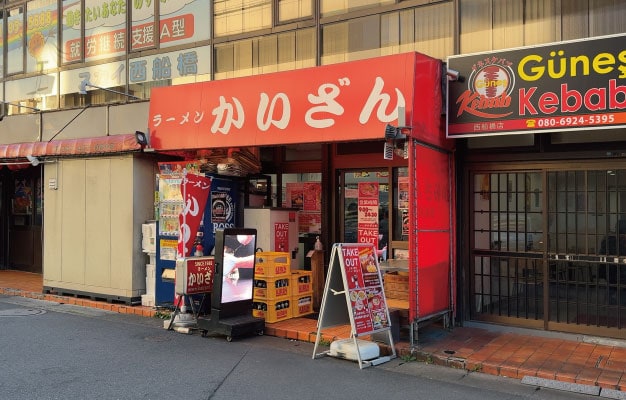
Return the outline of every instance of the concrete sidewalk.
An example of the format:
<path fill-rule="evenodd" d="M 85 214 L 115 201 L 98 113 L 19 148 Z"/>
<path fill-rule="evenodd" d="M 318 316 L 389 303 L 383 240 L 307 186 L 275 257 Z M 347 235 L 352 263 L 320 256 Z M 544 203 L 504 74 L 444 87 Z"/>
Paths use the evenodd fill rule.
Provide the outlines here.
<path fill-rule="evenodd" d="M 502 327 L 486 324 L 466 323 L 462 326 L 447 330 L 434 325 L 419 331 L 418 346 L 412 348 L 408 342 L 402 340 L 394 346 L 399 357 L 483 373 L 520 379 L 529 384 L 598 395 L 608 398 L 626 399 L 626 342 L 587 336 Z M 131 306 L 78 297 L 43 294 L 43 279 L 41 274 L 9 270 L 0 270 L 0 294 L 25 297 L 62 303 L 104 309 L 115 312 L 151 317 L 157 316 L 158 311 L 155 307 Z M 303 341 L 314 342 L 317 334 L 317 320 L 310 318 L 300 317 L 266 325 L 265 334 L 273 336 Z M 328 341 L 349 337 L 350 326 L 339 326 L 323 330 L 322 337 Z"/>

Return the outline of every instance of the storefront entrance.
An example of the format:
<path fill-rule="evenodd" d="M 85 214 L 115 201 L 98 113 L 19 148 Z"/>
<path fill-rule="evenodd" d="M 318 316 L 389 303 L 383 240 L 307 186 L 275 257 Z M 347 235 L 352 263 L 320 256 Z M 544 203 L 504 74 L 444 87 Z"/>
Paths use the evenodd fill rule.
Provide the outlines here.
<path fill-rule="evenodd" d="M 603 169 L 553 170 L 474 173 L 472 177 L 471 225 L 473 229 L 471 251 L 471 317 L 475 319 L 516 324 L 546 329 L 622 337 L 626 323 L 626 169 Z"/>
<path fill-rule="evenodd" d="M 341 205 L 338 209 L 337 216 L 341 222 L 338 234 L 338 242 L 353 243 L 367 242 L 376 244 L 381 262 L 392 259 L 399 264 L 401 269 L 408 269 L 408 234 L 406 226 L 406 215 L 408 211 L 407 195 L 408 171 L 407 167 L 403 167 L 381 168 L 341 169 L 336 171 L 336 178 L 338 183 L 336 196 Z M 369 199 L 364 192 L 371 189 L 378 194 Z M 359 202 L 366 205 L 359 208 Z"/>
<path fill-rule="evenodd" d="M 1 251 L 0 260 L 0 269 L 12 269 L 37 273 L 42 273 L 42 229 L 43 203 L 41 186 L 42 182 L 41 167 L 30 167 L 3 173 L 0 182 L 0 247 Z"/>

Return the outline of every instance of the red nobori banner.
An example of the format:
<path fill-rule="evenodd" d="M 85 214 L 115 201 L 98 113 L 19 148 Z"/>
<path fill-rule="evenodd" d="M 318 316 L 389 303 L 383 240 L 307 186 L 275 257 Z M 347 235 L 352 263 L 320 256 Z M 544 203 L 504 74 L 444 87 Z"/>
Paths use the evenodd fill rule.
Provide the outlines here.
<path fill-rule="evenodd" d="M 616 35 L 573 41 L 569 41 L 518 49 L 448 57 L 448 68 L 459 71 L 461 79 L 448 84 L 448 117 L 447 137 L 462 137 L 591 129 L 600 127 L 615 128 L 626 126 L 626 58 L 625 35 Z"/>
<path fill-rule="evenodd" d="M 242 146 L 251 146 L 372 139 L 383 139 L 386 123 L 397 125 L 398 116 L 397 107 L 405 107 L 406 121 L 421 128 L 413 134 L 431 138 L 431 143 L 440 140 L 440 62 L 418 53 L 403 54 L 304 69 L 184 85 L 156 88 L 151 92 L 149 123 L 151 145 L 158 150 L 188 149 Z M 415 95 L 416 81 L 421 82 L 419 96 Z"/>
<path fill-rule="evenodd" d="M 186 257 L 193 254 L 193 244 L 197 234 L 204 212 L 209 195 L 211 184 L 211 178 L 190 173 L 185 173 L 181 182 L 180 187 L 184 203 L 183 209 L 179 216 L 180 230 L 180 234 L 178 240 L 177 252 L 179 257 Z"/>

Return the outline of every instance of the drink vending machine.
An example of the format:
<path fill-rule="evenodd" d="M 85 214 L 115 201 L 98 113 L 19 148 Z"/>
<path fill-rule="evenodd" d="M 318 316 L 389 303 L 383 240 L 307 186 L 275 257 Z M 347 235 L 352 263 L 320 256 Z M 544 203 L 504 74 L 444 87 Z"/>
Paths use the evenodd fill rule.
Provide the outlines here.
<path fill-rule="evenodd" d="M 211 177 L 211 184 L 206 205 L 198 232 L 194 241 L 192 256 L 207 256 L 213 253 L 215 245 L 215 232 L 219 229 L 240 227 L 243 222 L 242 179 L 238 177 L 224 176 L 212 174 L 204 174 L 200 172 L 197 164 L 192 162 L 164 162 L 159 164 L 159 173 L 157 177 L 157 195 L 155 200 L 157 220 L 157 225 L 155 287 L 155 305 L 160 306 L 174 305 L 175 291 L 175 275 L 178 239 L 180 229 L 179 218 L 184 206 L 181 184 L 185 172 Z"/>

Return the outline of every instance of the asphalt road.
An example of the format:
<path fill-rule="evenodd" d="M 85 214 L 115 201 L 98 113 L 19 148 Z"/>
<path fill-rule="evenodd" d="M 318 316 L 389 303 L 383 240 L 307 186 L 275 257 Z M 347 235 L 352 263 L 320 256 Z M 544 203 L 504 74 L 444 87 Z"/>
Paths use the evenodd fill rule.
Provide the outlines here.
<path fill-rule="evenodd" d="M 355 362 L 329 357 L 312 359 L 313 344 L 265 336 L 255 336 L 227 342 L 223 337 L 202 337 L 199 333 L 186 335 L 163 329 L 163 320 L 114 313 L 101 310 L 18 297 L 0 296 L 0 400 L 64 399 L 228 399 L 273 399 L 378 399 L 479 400 L 532 399 L 584 399 L 597 397 L 525 385 L 516 380 L 396 359 L 381 365 L 360 370 Z"/>

